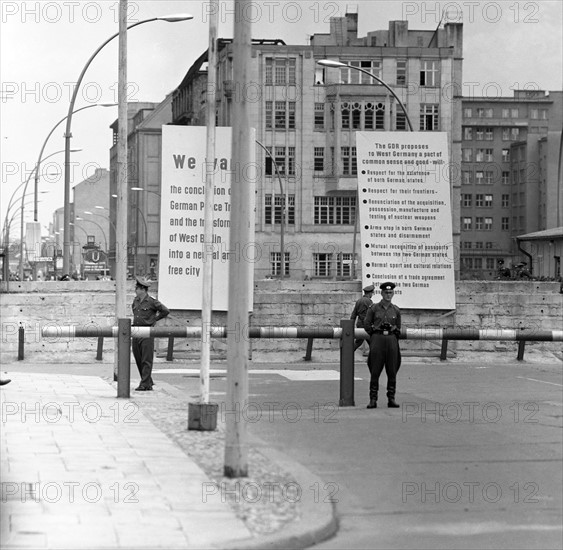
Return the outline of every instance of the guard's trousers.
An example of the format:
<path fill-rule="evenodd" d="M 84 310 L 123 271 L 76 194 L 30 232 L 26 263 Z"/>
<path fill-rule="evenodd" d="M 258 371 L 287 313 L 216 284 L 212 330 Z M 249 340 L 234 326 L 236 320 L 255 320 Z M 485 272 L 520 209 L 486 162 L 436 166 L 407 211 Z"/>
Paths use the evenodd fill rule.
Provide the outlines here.
<path fill-rule="evenodd" d="M 396 390 L 396 376 L 401 364 L 401 355 L 398 340 L 395 335 L 376 334 L 371 334 L 370 341 L 370 354 L 368 360 L 368 366 L 371 375 L 370 382 L 370 399 L 377 399 L 379 387 L 379 378 L 384 367 L 385 368 L 387 379 L 387 397 L 394 398 Z"/>
<path fill-rule="evenodd" d="M 133 353 L 141 379 L 140 386 L 150 388 L 154 385 L 152 378 L 153 359 L 154 351 L 154 338 L 132 338 L 132 349 Z"/>

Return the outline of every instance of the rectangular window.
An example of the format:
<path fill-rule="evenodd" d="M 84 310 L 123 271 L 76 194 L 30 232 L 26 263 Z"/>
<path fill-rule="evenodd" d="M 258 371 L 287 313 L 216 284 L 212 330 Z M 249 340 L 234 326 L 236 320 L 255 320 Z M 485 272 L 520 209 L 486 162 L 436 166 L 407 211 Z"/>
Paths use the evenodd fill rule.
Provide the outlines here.
<path fill-rule="evenodd" d="M 466 118 L 472 118 L 472 108 L 464 108 L 463 111 L 463 116 Z"/>
<path fill-rule="evenodd" d="M 469 242 L 466 241 L 462 242 L 462 248 L 465 249 L 471 249 L 472 247 L 472 242 Z"/>
<path fill-rule="evenodd" d="M 400 108 L 396 113 L 396 130 L 399 131 L 403 130 L 407 130 L 407 120 L 404 111 Z"/>
<path fill-rule="evenodd" d="M 484 172 L 482 171 L 476 171 L 475 174 L 475 183 L 479 185 L 482 185 L 484 182 Z"/>
<path fill-rule="evenodd" d="M 405 86 L 407 83 L 407 60 L 397 60 L 396 71 L 396 84 L 399 86 Z"/>
<path fill-rule="evenodd" d="M 484 218 L 482 217 L 476 217 L 475 220 L 475 230 L 482 230 L 484 225 Z"/>
<path fill-rule="evenodd" d="M 538 109 L 531 109 L 530 112 L 530 118 L 536 120 L 538 119 Z"/>
<path fill-rule="evenodd" d="M 314 120 L 314 130 L 321 131 L 325 129 L 325 119 L 324 121 L 325 113 L 325 107 L 324 103 L 315 103 Z"/>
<path fill-rule="evenodd" d="M 486 269 L 491 270 L 495 268 L 495 262 L 494 258 L 486 258 Z"/>
<path fill-rule="evenodd" d="M 485 171 L 485 175 L 484 182 L 486 185 L 492 185 L 494 182 L 494 172 L 492 171 Z"/>
<path fill-rule="evenodd" d="M 281 252 L 270 252 L 271 275 L 280 276 L 281 272 Z M 285 257 L 285 276 L 290 276 L 290 253 L 286 251 L 284 255 Z"/>
<path fill-rule="evenodd" d="M 501 179 L 503 185 L 509 185 L 510 181 L 510 172 L 508 171 L 502 171 Z"/>
<path fill-rule="evenodd" d="M 518 118 L 519 116 L 519 109 L 517 108 L 512 108 L 511 111 L 511 118 Z"/>
<path fill-rule="evenodd" d="M 272 129 L 273 127 L 273 102 L 271 101 L 266 101 L 265 104 L 265 125 L 266 129 Z"/>
<path fill-rule="evenodd" d="M 510 149 L 502 149 L 502 161 L 505 162 L 509 162 L 510 160 Z"/>
<path fill-rule="evenodd" d="M 472 218 L 470 217 L 464 217 L 462 222 L 462 226 L 464 230 L 471 230 L 472 228 Z"/>
<path fill-rule="evenodd" d="M 501 220 L 501 230 L 506 231 L 510 230 L 509 229 L 509 217 L 502 217 Z"/>
<path fill-rule="evenodd" d="M 286 152 L 286 147 L 275 147 L 273 153 L 275 163 L 280 174 L 281 175 L 295 176 L 295 147 L 288 147 Z M 271 176 L 276 175 L 275 167 L 274 167 L 271 156 L 266 154 L 265 157 L 265 174 Z M 271 151 L 271 146 L 266 148 Z"/>
<path fill-rule="evenodd" d="M 314 171 L 317 172 L 324 172 L 324 147 L 314 147 Z"/>
<path fill-rule="evenodd" d="M 478 241 L 474 244 L 476 245 L 475 248 L 478 249 L 482 249 L 483 247 L 483 243 L 482 241 Z"/>
<path fill-rule="evenodd" d="M 486 194 L 484 197 L 484 207 L 491 208 L 493 204 L 493 195 L 491 194 Z"/>
<path fill-rule="evenodd" d="M 476 140 L 483 140 L 484 132 L 484 128 L 482 127 L 477 127 L 476 130 Z"/>
<path fill-rule="evenodd" d="M 502 128 L 502 140 L 505 141 L 510 141 L 510 128 Z"/>
<path fill-rule="evenodd" d="M 493 118 L 494 112 L 492 108 L 489 108 L 485 109 L 485 118 Z"/>
<path fill-rule="evenodd" d="M 501 199 L 501 207 L 504 208 L 508 208 L 509 206 L 510 195 L 508 194 L 502 194 Z"/>
<path fill-rule="evenodd" d="M 275 112 L 274 116 L 275 122 L 275 129 L 286 129 L 286 105 L 284 101 L 275 101 Z"/>
<path fill-rule="evenodd" d="M 494 138 L 494 133 L 493 129 L 491 129 L 487 128 L 485 131 L 485 140 L 490 141 L 492 141 Z"/>
<path fill-rule="evenodd" d="M 346 147 L 341 147 L 341 168 L 342 166 L 341 175 L 357 175 L 357 164 L 356 147 L 344 146 Z"/>
<path fill-rule="evenodd" d="M 477 117 L 480 118 L 484 118 L 485 116 L 485 109 L 483 108 L 477 108 L 476 111 Z"/>
<path fill-rule="evenodd" d="M 340 68 L 341 84 L 373 84 L 374 80 L 368 75 L 360 71 L 346 67 Z M 381 68 L 382 64 L 381 60 L 353 60 L 348 62 L 348 64 L 362 69 L 370 73 L 379 78 L 381 78 Z"/>
<path fill-rule="evenodd" d="M 266 58 L 265 61 L 265 84 L 269 85 L 273 84 L 273 59 L 271 58 Z"/>
<path fill-rule="evenodd" d="M 272 194 L 265 194 L 265 211 L 264 222 L 266 225 L 270 225 L 274 224 L 281 225 L 282 221 L 282 211 L 284 203 L 284 197 L 280 194 L 276 194 L 274 197 L 274 203 L 272 206 Z M 288 206 L 286 214 L 286 223 L 289 225 L 295 225 L 295 195 L 288 195 Z"/>
<path fill-rule="evenodd" d="M 462 174 L 462 184 L 466 185 L 471 184 L 472 184 L 472 172 L 470 171 L 463 171 Z"/>
<path fill-rule="evenodd" d="M 463 194 L 462 197 L 462 206 L 465 207 L 471 207 L 472 205 L 472 195 L 470 194 Z"/>
<path fill-rule="evenodd" d="M 510 114 L 510 110 L 507 108 L 502 108 L 502 110 L 501 115 L 503 119 L 509 118 Z"/>
<path fill-rule="evenodd" d="M 464 148 L 462 149 L 463 161 L 466 162 L 471 162 L 472 160 L 472 149 L 470 148 Z"/>
<path fill-rule="evenodd" d="M 511 128 L 511 140 L 516 141 L 519 139 L 519 128 Z"/>
<path fill-rule="evenodd" d="M 464 127 L 464 140 L 472 140 L 473 128 L 471 127 Z"/>
<path fill-rule="evenodd" d="M 474 268 L 477 269 L 482 269 L 482 258 L 474 258 Z"/>
<path fill-rule="evenodd" d="M 321 225 L 352 225 L 355 223 L 356 211 L 356 197 L 348 196 L 316 196 L 314 199 L 314 224 Z"/>
<path fill-rule="evenodd" d="M 322 253 L 314 253 L 313 256 L 314 268 L 313 273 L 315 277 L 330 277 L 331 275 L 332 254 Z"/>
<path fill-rule="evenodd" d="M 439 131 L 438 120 L 439 106 L 434 104 L 422 104 L 420 107 L 420 131 Z"/>
<path fill-rule="evenodd" d="M 475 161 L 478 162 L 484 162 L 485 160 L 485 150 L 483 149 L 477 149 L 476 154 Z"/>
<path fill-rule="evenodd" d="M 464 257 L 466 258 L 462 258 L 463 262 L 464 268 L 469 269 L 473 269 L 473 258 L 469 257 L 470 258 Z"/>
<path fill-rule="evenodd" d="M 336 268 L 336 276 L 344 278 L 350 278 L 352 274 L 352 265 L 353 261 L 352 257 L 352 253 L 340 253 L 337 255 Z"/>
<path fill-rule="evenodd" d="M 420 73 L 420 82 L 419 82 L 421 86 L 434 87 L 439 86 L 439 61 L 427 61 L 422 62 Z"/>
<path fill-rule="evenodd" d="M 485 161 L 488 162 L 493 162 L 493 158 L 494 150 L 492 149 L 485 149 Z"/>
<path fill-rule="evenodd" d="M 478 207 L 483 207 L 484 197 L 484 195 L 482 194 L 478 194 L 476 195 L 475 206 Z"/>
<path fill-rule="evenodd" d="M 484 229 L 488 231 L 492 231 L 493 221 L 492 217 L 485 217 L 484 222 L 485 222 Z"/>
<path fill-rule="evenodd" d="M 493 243 L 491 242 L 486 242 L 485 247 L 487 249 L 492 249 L 493 247 Z"/>

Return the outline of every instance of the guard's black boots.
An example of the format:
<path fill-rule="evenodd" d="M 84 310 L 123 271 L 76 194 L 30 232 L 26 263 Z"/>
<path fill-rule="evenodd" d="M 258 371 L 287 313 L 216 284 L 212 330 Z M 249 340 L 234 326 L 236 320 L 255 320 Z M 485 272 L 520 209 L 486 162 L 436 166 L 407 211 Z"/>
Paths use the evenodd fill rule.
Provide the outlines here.
<path fill-rule="evenodd" d="M 400 406 L 400 405 L 396 403 L 394 397 L 389 397 L 388 400 L 388 408 L 399 408 Z"/>
<path fill-rule="evenodd" d="M 375 399 L 370 399 L 370 401 L 367 407 L 367 409 L 370 409 L 377 408 L 377 400 Z"/>

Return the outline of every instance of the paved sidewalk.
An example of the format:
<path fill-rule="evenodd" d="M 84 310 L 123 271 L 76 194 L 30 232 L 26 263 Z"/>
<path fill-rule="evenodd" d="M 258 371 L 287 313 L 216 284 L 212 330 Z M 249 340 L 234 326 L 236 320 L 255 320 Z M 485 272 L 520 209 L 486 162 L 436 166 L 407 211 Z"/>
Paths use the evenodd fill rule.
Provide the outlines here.
<path fill-rule="evenodd" d="M 116 389 L 98 376 L 12 372 L 9 376 L 12 382 L 0 390 L 2 416 L 1 433 L 1 531 L 0 544 L 1 548 L 82 548 L 86 549 L 111 548 L 260 548 L 260 539 L 252 534 L 219 492 L 205 490 L 210 482 L 203 470 L 146 417 L 134 401 L 116 398 Z M 307 530 L 301 527 L 291 547 L 302 547 L 315 541 L 307 538 Z M 271 536 L 263 539 L 269 548 L 284 547 L 282 539 Z"/>

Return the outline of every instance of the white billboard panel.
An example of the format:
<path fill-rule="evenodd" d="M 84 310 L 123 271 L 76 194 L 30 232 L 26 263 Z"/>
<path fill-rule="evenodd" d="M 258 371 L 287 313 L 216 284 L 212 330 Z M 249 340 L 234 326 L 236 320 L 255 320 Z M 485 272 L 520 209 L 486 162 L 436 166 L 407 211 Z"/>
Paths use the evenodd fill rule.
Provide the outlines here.
<path fill-rule="evenodd" d="M 365 285 L 373 283 L 377 288 L 382 282 L 391 281 L 396 283 L 394 302 L 400 307 L 419 309 L 455 309 L 455 276 L 452 228 L 447 133 L 441 132 L 356 132 L 359 207 L 362 246 L 361 253 L 363 280 Z"/>
<path fill-rule="evenodd" d="M 162 161 L 161 216 L 159 269 L 159 299 L 171 309 L 202 309 L 202 302 L 204 262 L 213 260 L 212 310 L 225 312 L 228 308 L 228 274 L 229 268 L 231 192 L 233 163 L 231 155 L 231 128 L 216 127 L 214 181 L 213 244 L 208 246 L 204 244 L 206 159 L 206 126 L 179 126 L 167 125 L 162 127 Z M 239 251 L 254 239 L 254 203 L 251 207 L 252 218 L 249 222 L 249 242 L 232 248 Z M 248 282 L 252 297 L 253 277 Z M 254 131 L 250 138 L 254 149 Z M 254 200 L 254 191 L 250 195 Z M 246 178 L 243 183 L 248 184 Z"/>

